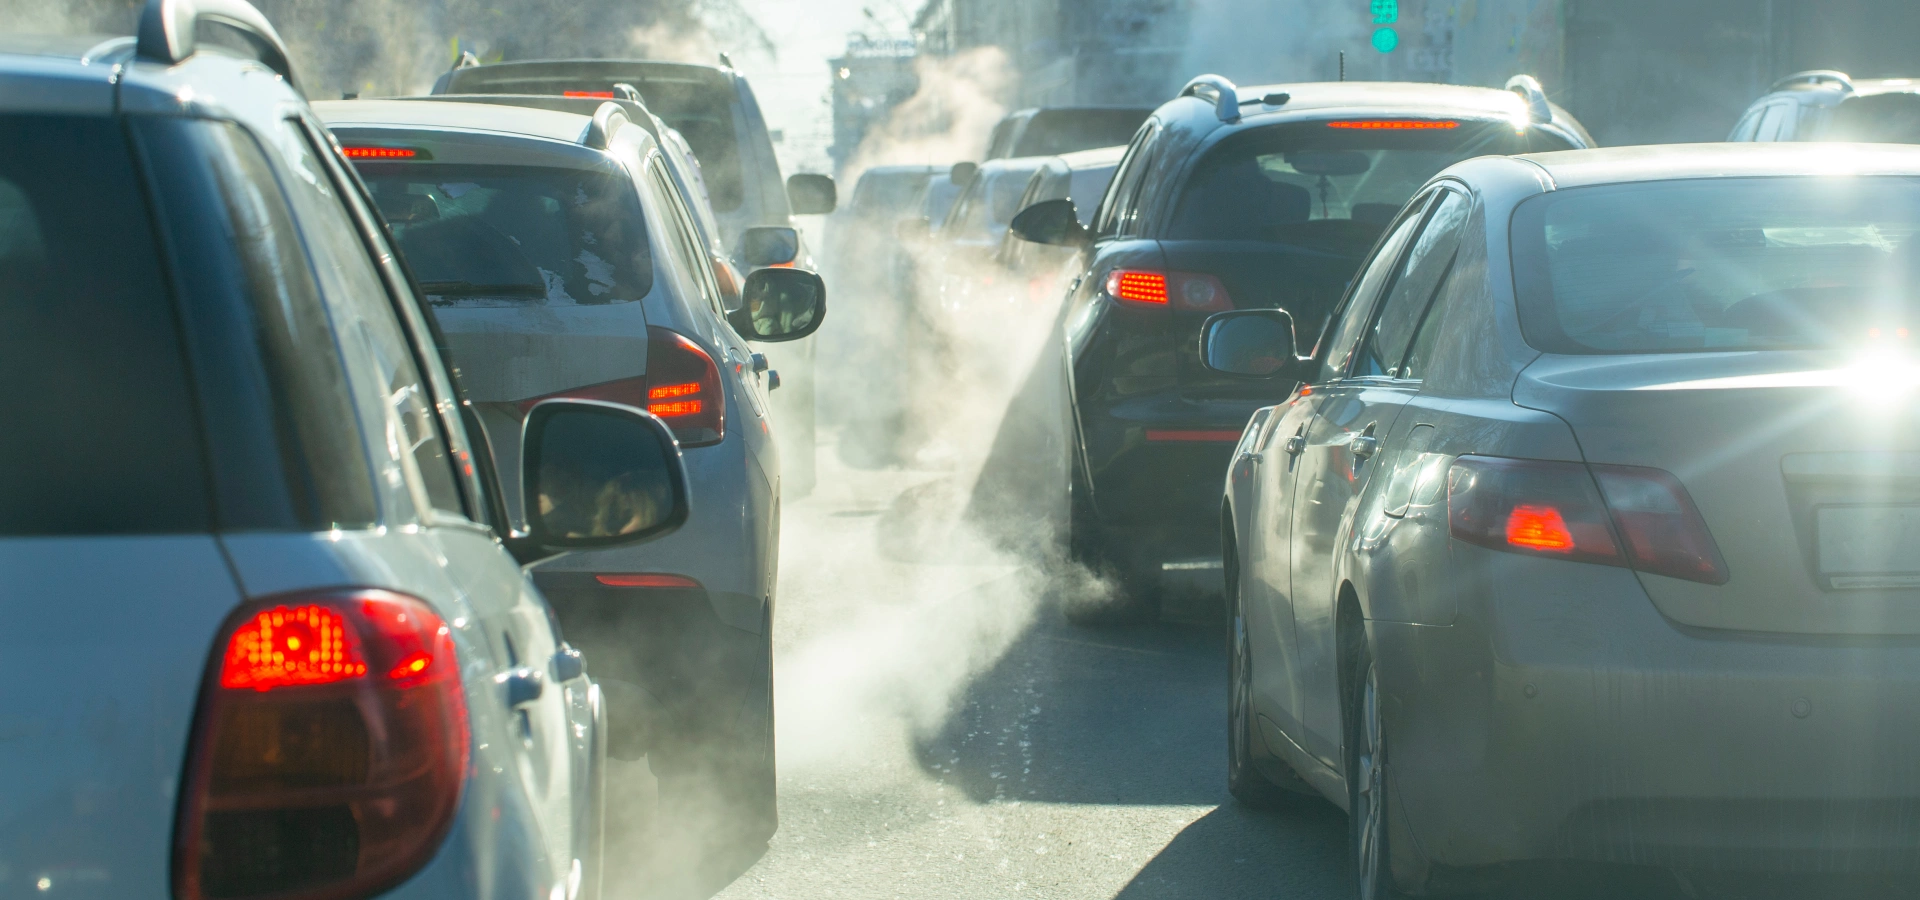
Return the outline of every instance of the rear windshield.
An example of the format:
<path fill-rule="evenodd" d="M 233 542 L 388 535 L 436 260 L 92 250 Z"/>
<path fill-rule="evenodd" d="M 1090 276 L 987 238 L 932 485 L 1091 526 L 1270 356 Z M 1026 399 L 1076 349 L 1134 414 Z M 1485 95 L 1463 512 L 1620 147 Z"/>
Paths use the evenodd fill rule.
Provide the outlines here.
<path fill-rule="evenodd" d="M 923 194 L 932 176 L 928 171 L 907 171 L 875 172 L 871 171 L 861 176 L 856 185 L 851 203 L 852 212 L 863 218 L 898 217 L 912 210 Z"/>
<path fill-rule="evenodd" d="M 1849 98 L 1829 113 L 1825 121 L 1815 128 L 1813 136 L 1817 140 L 1889 143 L 1920 143 L 1920 94 L 1895 93 Z"/>
<path fill-rule="evenodd" d="M 434 306 L 484 306 L 607 304 L 641 300 L 651 289 L 653 273 L 646 223 L 632 181 L 614 172 L 541 167 L 457 165 L 433 163 L 362 163 L 358 168 L 393 230 L 398 247 Z"/>
<path fill-rule="evenodd" d="M 120 128 L 107 118 L 0 115 L 0 384 L 0 535 L 55 535 L 205 531 L 212 525 L 199 435 L 177 325 L 142 190 Z"/>
<path fill-rule="evenodd" d="M 1598 187 L 1545 194 L 1521 204 L 1513 221 L 1513 255 L 1523 331 L 1534 347 L 1561 353 L 1629 353 L 1823 348 L 1898 339 L 1920 324 L 1920 178 L 1741 178 Z"/>
<path fill-rule="evenodd" d="M 1538 132 L 1517 134 L 1509 123 L 1456 122 L 1447 127 L 1410 129 L 1353 126 L 1370 120 L 1344 120 L 1269 126 L 1222 140 L 1195 168 L 1180 199 L 1168 235 L 1173 240 L 1251 240 L 1329 250 L 1357 257 L 1365 253 L 1398 210 L 1434 175 L 1454 163 L 1479 156 L 1570 149 L 1563 140 Z"/>
<path fill-rule="evenodd" d="M 1090 110 L 1043 110 L 1035 114 L 1019 138 L 1010 155 L 1015 157 L 1050 156 L 1073 152 L 1128 144 L 1152 111 L 1145 109 L 1094 109 Z"/>
<path fill-rule="evenodd" d="M 973 184 L 969 186 L 953 214 L 959 217 L 950 235 L 962 238 L 975 238 L 998 235 L 1003 232 L 1019 209 L 1019 201 L 1025 193 L 1029 181 L 1038 167 L 1037 163 L 1031 166 L 988 169 L 980 172 Z"/>

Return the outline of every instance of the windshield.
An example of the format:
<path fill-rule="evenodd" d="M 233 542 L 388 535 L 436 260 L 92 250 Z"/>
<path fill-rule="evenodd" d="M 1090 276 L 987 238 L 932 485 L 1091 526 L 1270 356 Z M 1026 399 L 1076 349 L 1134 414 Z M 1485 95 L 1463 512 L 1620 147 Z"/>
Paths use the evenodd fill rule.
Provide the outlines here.
<path fill-rule="evenodd" d="M 653 274 L 645 219 L 632 184 L 623 176 L 600 171 L 537 167 L 365 162 L 358 167 L 394 232 L 397 245 L 434 306 L 480 306 L 606 304 L 640 300 L 651 290 Z"/>
<path fill-rule="evenodd" d="M 1753 178 L 1604 187 L 1552 193 L 1527 201 L 1516 211 L 1512 241 L 1522 323 L 1529 342 L 1545 351 L 1569 353 L 1627 353 L 1825 348 L 1893 338 L 1920 324 L 1920 240 L 1920 179 L 1763 179 Z"/>

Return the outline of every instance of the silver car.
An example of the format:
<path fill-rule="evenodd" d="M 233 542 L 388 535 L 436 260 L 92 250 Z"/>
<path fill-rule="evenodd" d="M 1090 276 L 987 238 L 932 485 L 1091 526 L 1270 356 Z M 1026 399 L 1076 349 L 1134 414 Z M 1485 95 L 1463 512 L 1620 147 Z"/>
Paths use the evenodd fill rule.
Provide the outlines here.
<path fill-rule="evenodd" d="M 533 577 L 553 604 L 564 633 L 586 654 L 613 707 L 612 755 L 629 760 L 645 755 L 667 794 L 722 804 L 729 828 L 748 838 L 766 839 L 775 829 L 771 630 L 779 532 L 780 462 L 767 402 L 773 374 L 746 340 L 794 340 L 811 334 L 824 320 L 824 292 L 817 274 L 795 269 L 764 269 L 746 278 L 744 308 L 728 314 L 696 220 L 653 131 L 609 100 L 592 117 L 526 107 L 438 101 L 349 101 L 317 104 L 366 181 L 451 346 L 470 395 L 494 435 L 514 435 L 525 412 L 547 397 L 579 397 L 641 406 L 672 425 L 701 502 L 678 533 L 642 547 L 579 553 L 539 566 Z M 807 308 L 775 313 L 783 292 L 811 292 Z M 494 442 L 502 460 L 517 459 L 513 441 Z"/>
<path fill-rule="evenodd" d="M 1229 472 L 1222 512 L 1231 615 L 1229 782 L 1235 796 L 1257 804 L 1314 791 L 1349 809 L 1362 898 L 1474 888 L 1500 876 L 1585 865 L 1826 875 L 1912 871 L 1920 862 L 1920 767 L 1913 763 L 1920 684 L 1920 374 L 1913 352 L 1920 316 L 1920 156 L 1885 146 L 1779 144 L 1616 149 L 1483 158 L 1451 166 L 1419 193 L 1389 227 L 1309 358 L 1295 359 L 1291 320 L 1279 310 L 1219 313 L 1202 332 L 1205 361 L 1217 370 L 1301 387 L 1254 421 Z"/>
<path fill-rule="evenodd" d="M 7 589 L 0 655 L 19 676 L 0 689 L 0 896 L 520 898 L 598 896 L 606 719 L 603 698 L 522 567 L 568 548 L 624 545 L 668 532 L 686 517 L 688 488 L 667 426 L 630 407 L 571 400 L 545 401 L 502 441 L 525 442 L 526 488 L 542 511 L 527 534 L 506 527 L 488 450 L 430 336 L 429 323 L 344 161 L 302 99 L 279 37 L 254 8 L 234 0 L 190 5 L 152 0 L 137 39 L 34 39 L 0 51 L 0 362 L 9 387 L 0 450 L 0 566 Z M 246 38 L 258 58 L 194 51 L 201 14 Z"/>

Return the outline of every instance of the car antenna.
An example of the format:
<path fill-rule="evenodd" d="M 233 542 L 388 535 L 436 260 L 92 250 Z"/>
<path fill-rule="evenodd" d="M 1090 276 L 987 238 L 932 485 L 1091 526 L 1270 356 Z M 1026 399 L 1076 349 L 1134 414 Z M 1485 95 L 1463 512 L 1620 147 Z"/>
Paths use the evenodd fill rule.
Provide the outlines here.
<path fill-rule="evenodd" d="M 1345 53 L 1342 49 L 1338 54 L 1338 80 L 1344 83 L 1346 70 L 1345 63 Z"/>

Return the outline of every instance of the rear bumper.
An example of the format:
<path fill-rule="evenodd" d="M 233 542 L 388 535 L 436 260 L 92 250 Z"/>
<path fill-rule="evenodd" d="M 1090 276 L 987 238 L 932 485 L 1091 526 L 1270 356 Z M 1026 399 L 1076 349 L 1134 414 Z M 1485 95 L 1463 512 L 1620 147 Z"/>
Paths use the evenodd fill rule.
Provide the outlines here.
<path fill-rule="evenodd" d="M 1158 401 L 1118 405 L 1098 420 L 1083 419 L 1095 514 L 1101 528 L 1117 546 L 1151 562 L 1220 555 L 1220 486 L 1246 421 L 1258 404 L 1250 401 L 1212 415 L 1194 416 L 1194 405 L 1173 397 Z"/>
<path fill-rule="evenodd" d="M 1455 543 L 1456 557 L 1479 557 L 1461 568 L 1485 572 L 1484 591 L 1448 627 L 1379 622 L 1370 624 L 1386 701 L 1392 786 L 1414 854 L 1441 871 L 1535 861 L 1569 861 L 1675 868 L 1824 873 L 1920 870 L 1920 683 L 1920 642 L 1796 639 L 1683 629 L 1660 616 L 1630 571 L 1481 552 Z M 1541 566 L 1579 570 L 1573 578 L 1537 579 Z"/>

